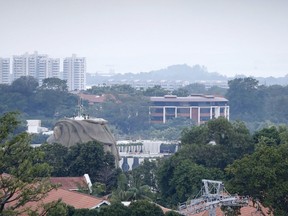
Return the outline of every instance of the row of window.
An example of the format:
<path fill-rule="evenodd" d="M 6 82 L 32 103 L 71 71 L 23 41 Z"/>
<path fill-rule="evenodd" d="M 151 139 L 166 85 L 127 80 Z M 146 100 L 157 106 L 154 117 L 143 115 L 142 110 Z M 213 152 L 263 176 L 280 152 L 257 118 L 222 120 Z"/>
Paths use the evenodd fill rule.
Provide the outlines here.
<path fill-rule="evenodd" d="M 189 106 L 224 106 L 228 105 L 228 102 L 224 101 L 214 102 L 208 102 L 210 101 L 204 102 L 163 102 L 157 101 L 159 102 L 152 102 L 153 106 L 178 106 L 182 107 Z"/>
<path fill-rule="evenodd" d="M 163 116 L 151 116 L 150 119 L 152 121 L 156 121 L 161 122 L 159 121 L 163 122 L 164 120 L 163 121 Z M 209 121 L 210 119 L 210 117 L 208 116 L 200 116 L 200 122 Z M 171 120 L 175 118 L 174 116 L 166 116 L 166 121 L 169 120 Z M 181 118 L 185 118 L 189 119 L 189 117 L 182 116 L 184 117 Z M 194 118 L 192 118 L 197 121 L 199 120 Z"/>
<path fill-rule="evenodd" d="M 179 114 L 184 113 L 190 113 L 190 108 L 177 108 L 177 113 Z M 153 113 L 163 113 L 163 108 L 158 108 L 150 107 L 150 112 Z M 165 108 L 165 112 L 166 114 L 170 114 L 175 113 L 176 109 L 176 108 Z M 201 115 L 203 113 L 210 113 L 210 108 L 201 108 L 200 106 L 200 111 Z M 224 107 L 220 107 L 220 113 L 224 113 L 225 109 Z M 216 111 L 214 107 L 212 107 L 212 113 L 215 113 Z M 196 109 L 198 113 L 198 108 L 192 108 L 193 109 L 191 110 Z"/>

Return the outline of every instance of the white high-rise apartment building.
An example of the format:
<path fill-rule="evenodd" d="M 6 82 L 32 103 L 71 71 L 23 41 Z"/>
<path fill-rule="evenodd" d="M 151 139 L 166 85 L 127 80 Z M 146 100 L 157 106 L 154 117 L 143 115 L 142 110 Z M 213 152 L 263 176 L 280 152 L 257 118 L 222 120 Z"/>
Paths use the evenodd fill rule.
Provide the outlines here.
<path fill-rule="evenodd" d="M 44 59 L 40 59 L 38 63 L 38 79 L 39 85 L 42 85 L 43 79 L 48 78 L 54 77 L 55 78 L 60 78 L 60 59 L 58 58 L 42 58 Z"/>
<path fill-rule="evenodd" d="M 68 90 L 70 91 L 79 90 L 83 90 L 85 89 L 86 81 L 86 59 L 82 57 L 76 57 L 75 53 L 74 55 L 73 53 L 72 57 L 68 57 L 64 59 L 63 64 L 63 79 L 66 80 L 67 80 Z"/>
<path fill-rule="evenodd" d="M 26 53 L 23 55 L 17 55 L 13 56 L 13 78 L 14 80 L 19 78 L 22 76 L 32 76 L 38 80 L 40 86 L 41 84 L 42 86 L 42 80 L 49 77 L 53 77 L 60 78 L 60 59 L 56 59 L 48 58 L 48 55 L 39 55 L 38 52 L 34 52 L 34 54 L 28 55 L 30 54 Z"/>
<path fill-rule="evenodd" d="M 12 72 L 13 74 L 13 80 L 20 78 L 22 76 L 28 76 L 28 53 L 23 54 L 25 55 L 14 55 L 13 58 Z"/>
<path fill-rule="evenodd" d="M 40 55 L 36 52 L 34 52 L 34 54 L 28 56 L 28 74 L 29 76 L 33 76 L 35 78 L 39 80 L 39 69 L 40 61 L 43 60 L 47 59 L 48 57 L 48 55 Z"/>
<path fill-rule="evenodd" d="M 10 58 L 0 58 L 0 84 L 10 84 Z"/>

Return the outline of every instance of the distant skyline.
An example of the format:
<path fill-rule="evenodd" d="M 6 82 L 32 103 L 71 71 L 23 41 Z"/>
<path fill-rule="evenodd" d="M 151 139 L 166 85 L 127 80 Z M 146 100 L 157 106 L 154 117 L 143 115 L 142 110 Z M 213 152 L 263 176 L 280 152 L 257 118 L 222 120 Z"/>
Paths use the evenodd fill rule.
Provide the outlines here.
<path fill-rule="evenodd" d="M 0 41 L 0 57 L 10 57 L 36 51 L 40 54 L 47 54 L 51 57 L 62 58 L 69 57 L 74 53 L 87 59 L 87 73 L 106 73 L 113 69 L 117 73 L 136 73 L 162 69 L 175 64 L 186 64 L 192 66 L 196 64 L 205 66 L 209 72 L 216 72 L 230 77 L 240 74 L 265 77 L 272 76 L 278 77 L 288 75 L 288 12 L 288 0 L 158 0 L 0 0 L 0 24 L 1 28 Z"/>

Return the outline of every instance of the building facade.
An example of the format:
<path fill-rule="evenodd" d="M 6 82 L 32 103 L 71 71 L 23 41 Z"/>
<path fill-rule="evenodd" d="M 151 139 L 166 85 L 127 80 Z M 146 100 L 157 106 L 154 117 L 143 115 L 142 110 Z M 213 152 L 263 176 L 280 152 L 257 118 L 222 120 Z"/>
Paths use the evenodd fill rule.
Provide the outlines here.
<path fill-rule="evenodd" d="M 22 76 L 28 76 L 28 53 L 23 54 L 25 55 L 14 55 L 13 57 L 12 70 L 13 80 L 20 78 Z"/>
<path fill-rule="evenodd" d="M 217 118 L 221 116 L 227 118 L 229 121 L 229 109 L 228 100 L 224 98 L 211 95 L 204 95 L 199 94 L 195 95 L 191 95 L 187 97 L 178 97 L 175 95 L 166 95 L 163 97 L 150 97 L 151 106 L 149 106 L 149 114 L 151 123 L 165 123 L 169 120 L 176 118 L 186 118 L 192 120 L 194 123 L 199 125 L 208 121 L 211 119 Z"/>
<path fill-rule="evenodd" d="M 44 54 L 38 54 L 38 52 L 33 52 L 35 53 L 31 54 L 26 53 L 22 55 L 14 55 L 13 58 L 13 80 L 20 78 L 22 76 L 31 76 L 37 79 L 39 83 L 39 85 L 42 85 L 42 80 L 46 78 L 53 77 L 60 78 L 60 59 L 53 59 L 48 57 L 48 55 Z"/>
<path fill-rule="evenodd" d="M 63 79 L 66 80 L 67 80 L 68 89 L 69 91 L 80 90 L 84 90 L 86 85 L 86 59 L 82 57 L 78 57 L 74 54 L 73 53 L 72 57 L 68 57 L 64 59 L 63 64 Z"/>
<path fill-rule="evenodd" d="M 126 171 L 131 170 L 137 167 L 146 159 L 151 160 L 155 160 L 158 158 L 166 157 L 172 155 L 174 152 L 161 152 L 161 146 L 162 144 L 167 145 L 176 145 L 175 153 L 178 149 L 179 142 L 178 141 L 174 141 L 152 140 L 118 140 L 117 143 L 117 148 L 120 156 L 119 167 L 123 169 L 122 170 L 126 172 Z"/>
<path fill-rule="evenodd" d="M 10 84 L 10 58 L 0 58 L 0 84 Z"/>
<path fill-rule="evenodd" d="M 50 78 L 60 78 L 60 59 L 56 58 L 42 58 L 44 59 L 39 59 L 38 66 L 38 74 L 37 78 L 38 78 L 39 85 L 42 85 L 43 81 L 43 79 Z"/>

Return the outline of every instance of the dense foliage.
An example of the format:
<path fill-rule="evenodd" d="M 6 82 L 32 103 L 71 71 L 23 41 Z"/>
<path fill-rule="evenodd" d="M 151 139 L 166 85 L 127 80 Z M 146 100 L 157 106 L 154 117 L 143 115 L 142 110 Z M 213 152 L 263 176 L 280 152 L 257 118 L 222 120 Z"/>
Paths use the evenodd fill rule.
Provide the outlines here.
<path fill-rule="evenodd" d="M 75 209 L 69 206 L 62 205 L 61 211 L 65 214 L 61 214 L 64 216 L 141 216 L 179 216 L 181 215 L 176 212 L 172 211 L 169 211 L 164 214 L 161 208 L 156 204 L 148 201 L 142 200 L 138 201 L 131 202 L 131 204 L 127 207 L 120 203 L 112 203 L 111 205 L 102 207 L 99 209 Z M 52 211 L 46 216 L 57 216 L 59 215 L 59 211 Z"/>
<path fill-rule="evenodd" d="M 44 120 L 48 119 L 47 123 L 50 127 L 54 123 L 48 123 L 53 121 L 65 116 L 72 116 L 76 114 L 78 100 L 77 96 L 72 94 L 67 91 L 67 86 L 66 82 L 59 79 L 53 78 L 43 79 L 43 84 L 40 88 L 36 79 L 28 76 L 17 79 L 10 85 L 0 84 L 0 114 L 4 114 L 5 112 L 16 111 L 20 111 L 23 118 L 30 119 L 38 118 Z"/>
<path fill-rule="evenodd" d="M 42 199 L 50 191 L 55 187 L 49 182 L 47 178 L 50 174 L 51 168 L 47 163 L 41 162 L 44 156 L 43 152 L 30 146 L 30 137 L 26 132 L 14 134 L 15 130 L 20 123 L 17 116 L 17 113 L 12 112 L 6 113 L 0 117 L 0 215 L 10 215 L 27 214 L 27 212 L 33 213 L 37 209 L 23 208 L 24 205 L 31 201 L 37 201 Z"/>
<path fill-rule="evenodd" d="M 194 124 L 191 120 L 183 119 L 175 119 L 168 122 L 164 125 L 153 125 L 149 124 L 149 97 L 154 96 L 163 96 L 169 94 L 176 94 L 179 96 L 187 96 L 193 93 L 211 94 L 224 95 L 227 90 L 216 87 L 211 88 L 210 90 L 206 90 L 204 85 L 200 84 L 192 84 L 182 88 L 171 92 L 162 88 L 162 87 L 158 85 L 148 88 L 145 90 L 137 90 L 128 85 L 124 85 L 104 86 L 100 87 L 94 86 L 85 92 L 89 94 L 100 95 L 106 95 L 107 100 L 100 104 L 96 104 L 85 107 L 86 111 L 92 115 L 100 116 L 105 119 L 116 128 L 116 132 L 123 136 L 129 136 L 147 138 L 153 138 L 173 140 L 179 139 L 181 131 L 185 126 Z"/>
<path fill-rule="evenodd" d="M 229 81 L 229 90 L 214 86 L 206 90 L 203 84 L 191 84 L 170 92 L 158 86 L 144 90 L 137 90 L 129 85 L 95 86 L 83 92 L 84 93 L 96 95 L 105 95 L 105 101 L 101 103 L 90 104 L 86 101 L 82 101 L 83 109 L 85 113 L 92 117 L 100 117 L 106 119 L 109 123 L 115 134 L 124 138 L 128 136 L 133 137 L 151 138 L 180 139 L 180 133 L 184 126 L 194 124 L 193 122 L 172 120 L 171 122 L 161 126 L 153 125 L 149 124 L 149 97 L 154 96 L 163 96 L 167 94 L 175 94 L 179 96 L 187 96 L 191 94 L 211 94 L 224 96 L 229 100 L 230 110 L 230 119 L 245 121 L 251 131 L 256 131 L 272 123 L 280 124 L 288 122 L 287 101 L 288 86 L 275 85 L 269 86 L 259 85 L 258 81 L 253 78 L 249 77 L 247 78 L 237 78 Z M 28 119 L 41 119 L 44 127 L 51 127 L 60 118 L 67 116 L 75 116 L 79 110 L 79 97 L 68 92 L 66 82 L 56 78 L 52 78 L 44 79 L 42 86 L 38 86 L 37 81 L 32 77 L 21 77 L 13 82 L 10 86 L 5 84 L 0 85 L 0 114 L 8 111 L 19 110 L 22 114 L 23 118 Z"/>
<path fill-rule="evenodd" d="M 255 201 L 257 200 L 267 207 L 276 215 L 287 215 L 288 211 L 287 207 L 288 177 L 288 166 L 287 162 L 288 152 L 288 127 L 283 125 L 278 127 L 274 126 L 257 131 L 251 135 L 243 123 L 237 122 L 232 123 L 222 118 L 209 121 L 207 124 L 192 127 L 183 131 L 181 149 L 173 156 L 162 161 L 157 169 L 157 179 L 161 200 L 164 204 L 172 207 L 189 199 L 194 198 L 200 190 L 201 186 L 201 179 L 223 180 L 229 192 L 249 196 Z"/>
<path fill-rule="evenodd" d="M 288 200 L 287 202 L 288 194 L 288 163 L 287 159 L 288 155 L 288 144 L 283 144 L 279 146 L 268 146 L 261 142 L 256 150 L 252 155 L 248 155 L 241 159 L 236 161 L 231 165 L 227 167 L 227 173 L 229 180 L 230 191 L 232 192 L 250 196 L 257 199 L 265 205 L 270 207 L 273 211 L 275 215 L 287 215 L 288 211 Z"/>
<path fill-rule="evenodd" d="M 76 145 L 69 149 L 60 145 L 44 145 L 38 149 L 29 148 L 30 137 L 25 133 L 15 133 L 15 128 L 19 122 L 15 121 L 14 114 L 5 114 L 1 119 L 1 145 L 10 145 L 10 148 L 2 148 L 0 158 L 1 172 L 8 172 L 21 177 L 19 171 L 23 172 L 22 183 L 34 177 L 34 172 L 39 176 L 48 176 L 52 166 L 52 176 L 67 176 L 89 174 L 93 179 L 96 195 L 104 195 L 111 192 L 111 199 L 117 203 L 124 200 L 152 200 L 165 206 L 177 208 L 178 203 L 194 197 L 199 191 L 201 186 L 201 179 L 205 178 L 225 181 L 230 192 L 251 196 L 255 200 L 259 200 L 277 215 L 287 215 L 288 174 L 287 169 L 288 130 L 287 126 L 278 124 L 288 122 L 288 112 L 286 108 L 288 104 L 288 86 L 267 86 L 259 85 L 258 81 L 252 78 L 238 78 L 230 81 L 226 95 L 230 103 L 230 122 L 222 118 L 212 120 L 197 127 L 193 122 L 176 119 L 164 125 L 150 125 L 148 118 L 149 96 L 164 95 L 168 92 L 158 86 L 145 90 L 137 90 L 127 85 L 122 85 L 111 87 L 94 87 L 86 92 L 97 95 L 109 94 L 108 100 L 100 104 L 93 105 L 83 104 L 85 109 L 90 115 L 107 119 L 118 134 L 141 137 L 175 139 L 181 138 L 181 148 L 174 156 L 157 161 L 146 161 L 138 168 L 125 174 L 114 168 L 114 158 L 110 154 L 105 154 L 101 145 L 93 142 L 86 145 Z M 0 85 L 0 113 L 4 113 L 9 110 L 20 110 L 25 118 L 39 117 L 53 119 L 75 114 L 75 110 L 78 100 L 76 96 L 67 92 L 65 83 L 55 80 L 46 80 L 41 88 L 30 76 L 15 81 L 11 86 Z M 191 85 L 173 92 L 183 96 L 193 93 L 208 93 L 199 85 Z M 132 214 L 132 209 L 118 205 L 119 211 L 127 215 Z M 75 210 L 73 214 L 77 215 L 91 215 L 93 211 L 83 210 Z M 18 157 L 13 161 L 3 153 L 7 149 Z M 116 210 L 108 207 L 100 214 L 107 215 Z M 69 211 L 65 208 L 60 208 L 69 215 Z M 252 123 L 254 130 L 247 129 Z M 221 95 L 225 92 L 215 88 Z M 260 122 L 271 122 L 263 126 Z M 18 150 L 19 145 L 23 151 Z M 28 169 L 24 170 L 24 164 Z M 16 164 L 19 170 L 15 168 Z"/>
<path fill-rule="evenodd" d="M 259 85 L 259 82 L 253 78 L 250 77 L 246 78 L 238 78 L 228 81 L 229 87 L 226 96 L 229 101 L 230 111 L 230 116 L 232 120 L 238 119 L 247 122 L 261 122 L 270 121 L 276 123 L 288 123 L 288 112 L 286 108 L 288 104 L 288 86 L 272 85 L 271 86 Z"/>
<path fill-rule="evenodd" d="M 66 176 L 83 175 L 83 172 L 91 174 L 94 182 L 95 195 L 104 195 L 111 192 L 111 201 L 117 203 L 121 201 L 150 200 L 171 208 L 177 208 L 178 204 L 194 197 L 199 191 L 201 187 L 201 179 L 224 180 L 226 187 L 230 192 L 249 196 L 254 200 L 258 200 L 264 205 L 268 207 L 277 215 L 287 215 L 288 171 L 287 157 L 288 141 L 288 128 L 284 126 L 274 126 L 262 129 L 251 134 L 242 122 L 230 122 L 220 117 L 200 126 L 193 126 L 184 130 L 182 134 L 182 142 L 180 150 L 171 157 L 156 161 L 145 160 L 139 167 L 126 173 L 121 172 L 114 169 L 114 158 L 109 154 L 104 153 L 103 146 L 95 142 L 74 146 L 69 149 L 58 144 L 50 145 L 45 144 L 36 149 L 21 146 L 21 148 L 28 149 L 35 155 L 29 157 L 32 161 L 22 161 L 21 158 L 25 158 L 22 151 L 17 155 L 19 163 L 15 165 L 20 168 L 21 174 L 23 173 L 22 166 L 34 168 L 33 162 L 37 153 L 43 156 L 41 152 L 45 152 L 45 157 L 37 160 L 43 169 L 48 165 L 41 165 L 44 161 L 53 167 L 52 173 L 56 176 Z M 58 205 L 56 207 L 67 215 L 82 215 L 114 214 L 112 209 L 108 207 L 100 213 L 87 210 L 74 210 L 72 214 L 65 208 Z M 2 122 L 8 122 L 12 125 L 1 125 L 1 139 L 5 141 L 15 124 L 8 115 L 4 117 Z M 1 172 L 5 171 L 17 175 L 19 170 L 13 168 L 16 160 L 12 161 L 7 158 L 2 157 L 6 165 L 1 168 Z M 132 209 L 118 205 L 119 210 L 128 215 L 133 215 Z M 37 176 L 46 176 L 49 172 L 37 169 Z M 15 139 L 18 144 L 19 137 L 17 136 L 7 143 L 13 144 Z M 135 212 L 146 211 L 137 206 Z M 31 180 L 31 170 L 26 178 Z M 29 142 L 25 141 L 27 147 Z"/>
<path fill-rule="evenodd" d="M 113 155 L 109 152 L 105 153 L 104 150 L 103 145 L 95 141 L 92 141 L 87 143 L 74 145 L 68 148 L 60 144 L 43 144 L 38 148 L 45 153 L 44 161 L 53 167 L 51 175 L 56 177 L 73 176 L 82 176 L 85 174 L 89 174 L 89 175 L 93 184 L 102 183 L 104 186 L 103 191 L 99 191 L 100 195 L 101 193 L 108 194 L 117 183 L 117 176 L 119 171 L 115 166 L 115 159 Z"/>

